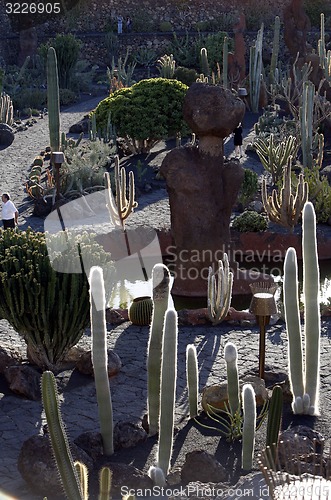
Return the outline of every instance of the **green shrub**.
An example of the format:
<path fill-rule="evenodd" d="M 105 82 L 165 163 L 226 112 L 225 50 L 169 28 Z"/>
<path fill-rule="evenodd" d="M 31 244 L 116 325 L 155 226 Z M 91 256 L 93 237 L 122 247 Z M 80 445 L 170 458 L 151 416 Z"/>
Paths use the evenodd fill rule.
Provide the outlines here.
<path fill-rule="evenodd" d="M 162 32 L 171 32 L 173 29 L 172 25 L 170 21 L 164 21 L 160 23 L 159 27 L 159 31 Z"/>
<path fill-rule="evenodd" d="M 59 91 L 60 101 L 60 105 L 63 106 L 67 106 L 76 102 L 77 100 L 77 98 L 76 93 L 69 89 L 60 89 Z"/>
<path fill-rule="evenodd" d="M 235 218 L 232 224 L 233 228 L 241 232 L 254 232 L 265 231 L 268 226 L 268 221 L 266 217 L 254 211 L 245 211 L 240 215 Z"/>
<path fill-rule="evenodd" d="M 46 90 L 40 89 L 31 89 L 25 88 L 13 96 L 12 101 L 13 99 L 13 105 L 15 110 L 22 110 L 26 108 L 37 109 L 41 109 L 45 107 L 47 102 L 47 94 Z"/>
<path fill-rule="evenodd" d="M 188 86 L 192 85 L 197 79 L 199 75 L 198 74 L 194 69 L 187 68 L 182 66 L 180 66 L 175 69 L 174 75 L 174 79 L 175 79 L 183 83 Z"/>
<path fill-rule="evenodd" d="M 244 169 L 244 178 L 238 197 L 238 202 L 245 208 L 249 202 L 253 199 L 258 190 L 258 177 L 257 173 L 249 169 Z"/>
<path fill-rule="evenodd" d="M 331 7 L 328 2 L 325 2 L 325 0 L 304 0 L 304 8 L 306 13 L 310 20 L 312 27 L 316 28 L 320 28 L 320 14 L 323 13 L 327 16 L 331 14 Z"/>
<path fill-rule="evenodd" d="M 315 211 L 316 217 L 316 221 L 319 223 L 327 223 L 331 215 L 331 187 L 326 176 L 320 176 L 319 168 L 316 165 L 313 169 L 305 168 L 304 173 L 304 178 L 308 185 L 309 195 L 309 200 L 313 203 Z"/>
<path fill-rule="evenodd" d="M 70 348 L 78 342 L 89 322 L 89 288 L 86 273 L 56 272 L 51 265 L 44 233 L 36 233 L 29 229 L 27 231 L 17 232 L 13 230 L 0 231 L 0 317 L 6 319 L 25 340 L 36 364 L 41 367 L 53 370 L 58 368 L 61 361 Z M 108 277 L 111 270 L 110 254 L 106 254 L 89 234 L 81 234 L 64 241 L 60 231 L 60 235 L 46 236 L 53 241 L 53 248 L 68 249 L 62 253 L 52 254 L 53 264 L 58 263 L 59 268 L 63 270 L 84 256 L 84 269 L 89 271 L 85 257 L 93 254 L 94 264 L 103 266 Z M 60 238 L 56 246 L 54 240 Z"/>
<path fill-rule="evenodd" d="M 141 81 L 128 88 L 124 88 L 116 91 L 107 98 L 100 102 L 95 111 L 98 128 L 104 129 L 108 122 L 108 118 L 110 113 L 111 122 L 115 127 L 118 136 L 124 138 L 128 141 L 133 152 L 137 153 L 148 152 L 155 143 L 179 132 L 183 134 L 187 132 L 183 118 L 182 111 L 183 101 L 188 87 L 177 80 L 155 78 Z"/>

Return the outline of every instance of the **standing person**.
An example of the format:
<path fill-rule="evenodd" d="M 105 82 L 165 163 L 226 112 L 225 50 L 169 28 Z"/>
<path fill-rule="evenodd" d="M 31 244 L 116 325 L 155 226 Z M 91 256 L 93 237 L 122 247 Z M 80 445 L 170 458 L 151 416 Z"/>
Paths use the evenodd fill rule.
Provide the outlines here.
<path fill-rule="evenodd" d="M 242 148 L 243 140 L 243 136 L 242 138 L 243 130 L 242 125 L 240 122 L 239 125 L 235 128 L 233 132 L 234 136 L 235 156 L 238 157 L 242 157 L 244 153 L 243 152 L 243 146 Z"/>
<path fill-rule="evenodd" d="M 130 34 L 132 27 L 132 19 L 128 16 L 127 15 L 126 22 L 126 28 L 127 32 L 129 32 Z"/>
<path fill-rule="evenodd" d="M 13 228 L 17 225 L 18 221 L 18 212 L 14 204 L 10 199 L 10 195 L 7 193 L 3 193 L 2 198 L 3 205 L 2 206 L 2 220 L 4 229 Z"/>
<path fill-rule="evenodd" d="M 118 16 L 117 20 L 118 34 L 122 34 L 123 21 L 123 17 L 122 16 Z"/>

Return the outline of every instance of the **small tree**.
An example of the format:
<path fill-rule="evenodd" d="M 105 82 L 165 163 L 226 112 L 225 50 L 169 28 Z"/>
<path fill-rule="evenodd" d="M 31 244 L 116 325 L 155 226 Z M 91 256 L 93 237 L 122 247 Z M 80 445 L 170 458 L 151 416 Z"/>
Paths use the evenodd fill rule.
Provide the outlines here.
<path fill-rule="evenodd" d="M 134 154 L 147 153 L 159 141 L 177 133 L 185 133 L 185 124 L 183 120 L 182 109 L 184 99 L 188 86 L 176 80 L 160 78 L 141 80 L 141 81 L 128 88 L 124 88 L 116 91 L 107 98 L 100 102 L 95 111 L 98 128 L 103 129 L 106 125 L 110 114 L 112 124 L 116 127 L 117 135 L 125 139 L 128 147 Z"/>

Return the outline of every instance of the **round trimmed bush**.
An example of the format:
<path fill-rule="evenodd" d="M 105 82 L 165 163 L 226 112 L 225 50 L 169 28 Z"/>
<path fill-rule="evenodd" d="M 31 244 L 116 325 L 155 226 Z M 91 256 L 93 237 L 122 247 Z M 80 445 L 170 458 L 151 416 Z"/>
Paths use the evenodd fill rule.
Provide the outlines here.
<path fill-rule="evenodd" d="M 98 129 L 106 129 L 110 113 L 111 124 L 115 126 L 118 137 L 125 137 L 129 142 L 133 153 L 147 153 L 158 141 L 174 135 L 179 131 L 182 135 L 188 131 L 183 119 L 182 108 L 185 95 L 188 87 L 184 84 L 176 80 L 160 78 L 142 80 L 131 87 L 118 90 L 113 93 L 107 98 L 100 102 L 95 111 Z"/>
<path fill-rule="evenodd" d="M 268 221 L 265 216 L 261 215 L 254 211 L 249 211 L 249 210 L 242 213 L 242 214 L 235 218 L 232 224 L 232 227 L 240 232 L 254 232 L 265 231 L 268 226 Z"/>

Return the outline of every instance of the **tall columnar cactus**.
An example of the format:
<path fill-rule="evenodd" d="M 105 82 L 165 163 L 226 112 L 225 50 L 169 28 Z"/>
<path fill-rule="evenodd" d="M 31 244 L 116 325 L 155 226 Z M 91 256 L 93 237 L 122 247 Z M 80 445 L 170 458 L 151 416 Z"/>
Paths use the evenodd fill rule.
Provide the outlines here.
<path fill-rule="evenodd" d="M 13 114 L 13 106 L 12 101 L 9 95 L 5 93 L 1 93 L 0 98 L 0 123 L 4 123 L 10 126 L 12 125 L 14 121 Z"/>
<path fill-rule="evenodd" d="M 127 194 L 126 181 L 126 172 L 124 167 L 119 168 L 119 158 L 116 154 L 115 159 L 115 166 L 114 170 L 115 176 L 115 188 L 116 190 L 115 201 L 111 189 L 111 180 L 108 172 L 105 173 L 107 206 L 111 220 L 116 222 L 116 223 L 124 228 L 125 222 L 124 222 L 138 205 L 135 199 L 135 190 L 134 175 L 132 171 L 129 172 L 129 190 Z"/>
<path fill-rule="evenodd" d="M 229 403 L 231 414 L 234 415 L 238 411 L 240 411 L 239 383 L 237 361 L 237 351 L 236 347 L 232 342 L 228 342 L 224 349 L 224 357 L 226 362 L 227 370 L 227 386 Z"/>
<path fill-rule="evenodd" d="M 281 424 L 281 420 L 283 407 L 283 394 L 281 386 L 277 385 L 273 387 L 271 399 L 269 405 L 267 426 L 266 445 L 271 447 L 278 444 L 279 433 Z"/>
<path fill-rule="evenodd" d="M 310 403 L 309 414 L 318 414 L 319 386 L 320 343 L 321 323 L 320 325 L 319 288 L 320 284 L 319 275 L 319 269 L 317 249 L 316 228 L 316 220 L 314 208 L 311 202 L 307 202 L 304 208 L 303 215 L 303 290 L 305 309 L 304 316 L 305 322 L 304 331 L 306 344 L 305 355 L 305 373 L 306 379 L 305 392 L 310 396 Z"/>
<path fill-rule="evenodd" d="M 242 396 L 243 406 L 243 418 L 242 441 L 242 468 L 245 470 L 251 470 L 252 466 L 255 443 L 256 415 L 256 403 L 254 390 L 250 383 L 243 386 Z"/>
<path fill-rule="evenodd" d="M 203 47 L 200 51 L 201 73 L 202 72 L 205 76 L 206 77 L 210 78 L 210 69 L 208 60 L 208 56 L 207 49 Z"/>
<path fill-rule="evenodd" d="M 225 252 L 223 256 L 223 261 L 218 261 L 218 270 L 215 276 L 211 267 L 209 267 L 208 282 L 208 316 L 213 325 L 220 323 L 228 314 L 232 296 L 233 274 L 230 270 L 228 258 L 227 254 Z"/>
<path fill-rule="evenodd" d="M 114 453 L 113 438 L 113 416 L 108 374 L 107 336 L 105 314 L 106 305 L 104 283 L 102 269 L 93 265 L 90 271 L 89 279 L 90 287 L 90 310 L 92 338 L 92 360 L 98 405 L 100 426 L 104 451 L 106 455 L 110 455 Z"/>
<path fill-rule="evenodd" d="M 162 348 L 162 342 L 164 319 L 166 311 L 168 308 L 170 293 L 170 274 L 168 268 L 162 264 L 156 264 L 153 269 L 152 273 L 153 299 L 153 311 L 149 337 L 147 361 L 148 393 L 148 410 L 149 434 L 154 436 L 158 431 L 159 415 L 160 401 L 160 394 L 161 362 Z"/>
<path fill-rule="evenodd" d="M 154 485 L 160 487 L 162 487 L 166 485 L 166 480 L 165 475 L 162 469 L 158 467 L 152 466 L 151 466 L 148 471 L 148 475 L 151 479 L 152 480 Z"/>
<path fill-rule="evenodd" d="M 78 461 L 77 460 L 74 464 L 75 469 L 78 476 L 78 478 L 80 486 L 82 493 L 83 500 L 88 500 L 88 469 L 86 465 Z"/>
<path fill-rule="evenodd" d="M 269 218 L 271 221 L 286 227 L 292 232 L 300 217 L 304 206 L 308 199 L 308 183 L 304 179 L 303 173 L 299 175 L 295 196 L 292 193 L 291 168 L 292 159 L 291 155 L 288 160 L 288 163 L 284 170 L 283 180 L 283 184 L 279 194 L 276 189 L 273 189 L 271 196 L 268 196 L 267 191 L 266 179 L 262 178 L 262 187 L 261 191 L 264 208 L 267 213 Z"/>
<path fill-rule="evenodd" d="M 223 60 L 222 79 L 223 87 L 228 89 L 228 45 L 229 45 L 227 36 L 225 36 L 223 42 Z"/>
<path fill-rule="evenodd" d="M 286 254 L 284 266 L 284 297 L 285 317 L 289 341 L 289 369 L 290 381 L 294 400 L 292 406 L 294 413 L 318 415 L 319 368 L 320 350 L 320 331 L 319 290 L 319 273 L 316 237 L 316 220 L 313 205 L 307 201 L 303 211 L 303 265 L 304 269 L 303 288 L 305 311 L 305 324 L 304 328 L 305 340 L 305 370 L 303 366 L 300 319 L 299 312 L 299 303 L 297 279 L 297 264 L 296 253 L 293 248 L 289 248 Z"/>
<path fill-rule="evenodd" d="M 172 79 L 174 76 L 175 71 L 176 67 L 176 62 L 172 54 L 168 55 L 166 54 L 163 56 L 157 61 L 158 65 L 158 69 L 162 78 Z"/>
<path fill-rule="evenodd" d="M 275 83 L 276 79 L 275 74 L 276 76 L 276 70 L 278 67 L 279 42 L 280 40 L 280 20 L 279 16 L 275 16 L 274 29 L 274 35 L 273 40 L 272 53 L 270 67 L 270 82 L 271 84 Z"/>
<path fill-rule="evenodd" d="M 161 377 L 160 396 L 159 441 L 158 439 L 157 462 L 157 467 L 161 468 L 166 477 L 169 471 L 173 444 L 175 404 L 177 369 L 177 350 L 178 336 L 177 315 L 176 311 L 172 309 L 168 309 L 165 315 L 162 349 Z"/>
<path fill-rule="evenodd" d="M 112 471 L 107 467 L 102 467 L 99 474 L 99 495 L 98 500 L 108 500 L 112 497 L 110 496 L 112 481 Z"/>
<path fill-rule="evenodd" d="M 186 372 L 188 392 L 190 418 L 197 416 L 198 412 L 198 368 L 196 348 L 193 344 L 188 344 L 186 350 Z"/>
<path fill-rule="evenodd" d="M 261 85 L 263 65 L 262 57 L 263 35 L 264 26 L 262 23 L 260 30 L 258 31 L 257 38 L 255 43 L 250 49 L 249 72 L 250 103 L 253 112 L 258 112 Z"/>
<path fill-rule="evenodd" d="M 74 464 L 60 411 L 58 393 L 55 378 L 52 372 L 45 371 L 42 376 L 42 381 L 41 385 L 42 391 L 42 400 L 45 412 L 52 447 L 56 463 L 61 479 L 65 494 L 69 500 L 83 500 L 82 492 L 78 476 Z"/>
<path fill-rule="evenodd" d="M 304 82 L 303 86 L 302 97 L 302 103 L 299 114 L 300 119 L 301 133 L 301 139 L 302 161 L 303 167 L 306 168 L 306 167 L 311 168 L 313 167 L 313 119 L 314 107 L 315 87 L 313 83 L 309 80 Z"/>
<path fill-rule="evenodd" d="M 49 124 L 50 145 L 52 152 L 56 152 L 60 151 L 60 110 L 59 87 L 58 76 L 57 59 L 55 50 L 53 47 L 49 47 L 47 55 L 47 100 Z"/>
<path fill-rule="evenodd" d="M 320 60 L 320 67 L 323 69 L 326 80 L 330 83 L 331 81 L 331 50 L 326 51 L 325 38 L 325 18 L 324 13 L 321 13 L 320 18 L 321 22 L 320 23 L 320 38 L 318 42 L 318 52 Z"/>

